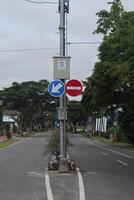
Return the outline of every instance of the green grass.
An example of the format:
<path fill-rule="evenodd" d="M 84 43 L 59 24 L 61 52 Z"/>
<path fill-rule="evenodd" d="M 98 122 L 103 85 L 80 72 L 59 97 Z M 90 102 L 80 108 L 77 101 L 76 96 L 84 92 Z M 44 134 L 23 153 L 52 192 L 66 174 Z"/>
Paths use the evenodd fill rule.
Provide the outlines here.
<path fill-rule="evenodd" d="M 8 139 L 2 142 L 0 142 L 0 149 L 15 143 L 19 140 L 13 139 Z"/>
<path fill-rule="evenodd" d="M 34 132 L 24 132 L 23 135 L 22 135 L 19 137 L 26 138 L 34 136 Z"/>
<path fill-rule="evenodd" d="M 116 147 L 121 148 L 125 148 L 130 150 L 134 150 L 134 146 L 126 142 L 116 141 L 117 142 L 112 142 L 108 139 L 107 139 L 102 136 L 91 136 L 90 138 L 94 140 L 97 140 L 104 144 L 106 144 Z"/>
<path fill-rule="evenodd" d="M 90 138 L 94 140 L 97 140 L 105 144 L 112 144 L 112 142 L 108 139 L 105 138 L 101 136 L 91 136 Z"/>
<path fill-rule="evenodd" d="M 96 140 L 104 144 L 110 145 L 114 147 L 122 148 L 134 151 L 134 145 L 131 144 L 126 141 L 120 141 L 112 142 L 111 140 L 104 137 L 100 135 L 96 136 L 90 136 L 83 132 L 83 133 L 80 134 L 87 138 L 89 138 L 93 140 Z"/>
<path fill-rule="evenodd" d="M 134 146 L 130 146 L 132 147 L 129 147 L 126 149 L 134 151 Z"/>

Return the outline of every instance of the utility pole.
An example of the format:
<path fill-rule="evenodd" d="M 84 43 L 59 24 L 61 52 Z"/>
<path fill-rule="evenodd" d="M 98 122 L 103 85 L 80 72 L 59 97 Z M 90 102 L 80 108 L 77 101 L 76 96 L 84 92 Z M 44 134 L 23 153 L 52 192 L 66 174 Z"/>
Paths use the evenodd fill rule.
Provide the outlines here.
<path fill-rule="evenodd" d="M 64 57 L 65 55 L 65 13 L 68 13 L 69 11 L 69 0 L 59 0 L 59 5 L 60 21 L 59 31 L 60 33 L 60 57 Z M 65 137 L 65 125 L 66 119 L 65 119 L 66 117 L 64 119 L 64 120 L 60 120 L 60 156 L 66 157 L 64 156 L 66 156 Z M 60 97 L 60 109 L 64 109 L 63 110 L 65 114 L 65 116 L 66 116 L 66 96 L 64 93 L 64 95 Z M 62 79 L 62 82 L 65 83 L 65 79 Z"/>

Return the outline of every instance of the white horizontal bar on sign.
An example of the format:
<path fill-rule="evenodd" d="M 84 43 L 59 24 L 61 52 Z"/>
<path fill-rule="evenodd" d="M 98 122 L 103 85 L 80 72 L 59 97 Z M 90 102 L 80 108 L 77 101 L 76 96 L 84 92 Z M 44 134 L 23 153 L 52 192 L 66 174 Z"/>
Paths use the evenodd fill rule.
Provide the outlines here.
<path fill-rule="evenodd" d="M 81 87 L 77 86 L 67 86 L 67 90 L 81 90 Z"/>

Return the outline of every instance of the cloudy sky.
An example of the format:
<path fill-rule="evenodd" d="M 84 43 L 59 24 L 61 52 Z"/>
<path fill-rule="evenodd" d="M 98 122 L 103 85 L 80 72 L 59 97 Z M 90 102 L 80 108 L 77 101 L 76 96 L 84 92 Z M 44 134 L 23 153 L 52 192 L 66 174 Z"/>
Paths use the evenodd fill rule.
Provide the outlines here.
<path fill-rule="evenodd" d="M 20 82 L 32 80 L 39 81 L 37 80 L 46 79 L 49 81 L 53 80 L 53 63 L 52 56 L 59 54 L 59 15 L 57 12 L 58 5 L 54 4 L 33 4 L 23 0 L 0 0 L 0 88 L 11 86 L 11 83 L 15 81 Z M 96 28 L 96 23 L 97 19 L 95 13 L 102 9 L 108 9 L 107 0 L 70 0 L 70 12 L 68 15 L 68 42 L 97 42 L 101 41 L 101 37 L 97 35 L 93 35 L 92 33 Z M 71 78 L 83 80 L 91 74 L 94 64 L 97 60 L 97 54 L 98 44 L 92 45 L 91 44 L 81 45 L 71 44 L 73 45 L 68 45 L 68 55 L 71 56 Z M 134 0 L 122 0 L 125 10 L 134 10 Z M 32 50 L 26 51 L 26 49 L 43 49 L 41 50 Z M 13 50 L 20 50 L 18 51 L 11 51 Z M 56 0 L 51 1 L 56 2 Z"/>

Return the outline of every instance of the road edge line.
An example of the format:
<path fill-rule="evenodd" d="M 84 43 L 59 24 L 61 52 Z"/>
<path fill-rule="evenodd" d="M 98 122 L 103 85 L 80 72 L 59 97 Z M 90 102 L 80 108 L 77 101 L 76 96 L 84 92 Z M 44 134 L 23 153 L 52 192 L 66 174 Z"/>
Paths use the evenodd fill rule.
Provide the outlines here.
<path fill-rule="evenodd" d="M 125 166 L 128 166 L 128 164 L 120 160 L 118 160 L 116 161 Z"/>
<path fill-rule="evenodd" d="M 27 140 L 32 139 L 30 138 L 24 138 L 26 139 L 21 139 L 17 141 L 14 143 L 10 144 L 5 147 L 0 148 L 0 151 L 7 149 L 15 145 Z"/>
<path fill-rule="evenodd" d="M 110 149 L 109 147 L 102 145 L 104 146 L 99 145 L 95 145 L 99 148 L 104 149 L 111 152 L 122 156 L 127 158 L 132 159 L 133 157 L 120 152 L 116 150 Z"/>
<path fill-rule="evenodd" d="M 79 200 L 85 200 L 85 191 L 83 181 L 83 179 L 80 171 L 79 168 L 76 168 L 78 175 L 79 189 Z"/>
<path fill-rule="evenodd" d="M 54 200 L 51 187 L 50 183 L 49 174 L 48 176 L 48 172 L 46 169 L 45 174 L 45 182 L 46 186 L 47 198 L 49 200 Z"/>

